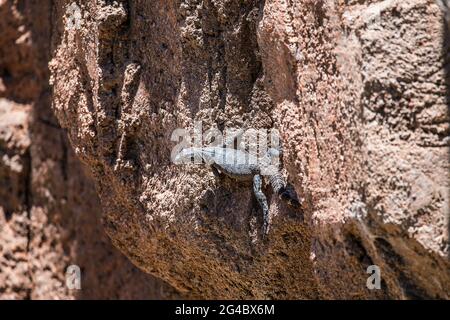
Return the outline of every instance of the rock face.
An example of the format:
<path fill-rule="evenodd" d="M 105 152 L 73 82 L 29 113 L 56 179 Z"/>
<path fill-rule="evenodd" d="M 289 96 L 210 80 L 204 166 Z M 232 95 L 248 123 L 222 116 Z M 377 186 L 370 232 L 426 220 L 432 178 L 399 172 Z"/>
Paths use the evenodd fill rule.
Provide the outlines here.
<path fill-rule="evenodd" d="M 449 242 L 450 142 L 448 51 L 449 28 L 446 22 L 446 2 L 425 0 L 346 1 L 318 0 L 193 0 L 75 1 L 55 0 L 37 9 L 52 20 L 52 29 L 31 25 L 28 36 L 10 36 L 20 51 L 20 40 L 32 39 L 43 46 L 34 53 L 39 64 L 48 60 L 47 39 L 51 38 L 51 96 L 44 85 L 47 76 L 13 76 L 19 72 L 2 67 L 11 64 L 29 70 L 18 62 L 0 63 L 4 96 L 10 96 L 4 117 L 9 126 L 16 126 L 13 138 L 0 137 L 8 145 L 1 169 L 11 191 L 1 192 L 6 223 L 16 248 L 1 248 L 7 266 L 14 252 L 15 269 L 6 273 L 13 279 L 6 289 L 28 287 L 37 280 L 12 275 L 19 272 L 30 275 L 26 258 L 29 252 L 36 252 L 32 262 L 40 266 L 47 255 L 86 258 L 72 240 L 79 230 L 87 243 L 98 231 L 83 228 L 93 218 L 79 213 L 94 207 L 85 200 L 93 198 L 86 179 L 79 176 L 72 154 L 45 106 L 50 102 L 76 153 L 92 173 L 102 205 L 104 227 L 114 245 L 141 269 L 173 286 L 163 288 L 171 296 L 175 290 L 191 298 L 445 298 L 450 296 Z M 198 133 L 200 121 L 204 129 L 277 129 L 282 137 L 284 174 L 303 200 L 301 209 L 291 208 L 265 188 L 270 207 L 272 226 L 267 238 L 261 235 L 262 215 L 249 184 L 217 179 L 206 166 L 175 166 L 170 157 L 176 144 L 171 135 L 178 128 Z M 381 289 L 368 289 L 368 267 L 376 265 L 381 273 Z M 59 260 L 42 275 L 45 280 L 62 268 Z M 0 1 L 0 10 L 8 11 L 14 1 Z M 164 286 L 152 278 L 144 288 Z M 49 233 L 32 230 L 45 225 Z M 34 121 L 17 121 L 32 114 Z M 9 22 L 11 33 L 21 30 Z M 96 263 L 100 271 L 113 270 Z M 17 100 L 16 95 L 29 95 Z"/>
<path fill-rule="evenodd" d="M 258 36 L 268 81 L 267 87 L 276 105 L 279 127 L 288 146 L 285 165 L 296 188 L 306 199 L 304 206 L 313 229 L 312 252 L 315 273 L 325 292 L 334 297 L 448 298 L 450 282 L 448 265 L 449 191 L 449 121 L 447 60 L 448 56 L 448 29 L 439 6 L 434 1 L 348 1 L 347 6 L 329 1 L 299 1 L 293 6 L 283 1 L 266 1 Z M 383 275 L 382 290 L 370 294 L 364 293 L 362 269 L 373 264 L 378 265 Z"/>
<path fill-rule="evenodd" d="M 151 276 L 141 272 L 112 247 L 100 224 L 101 207 L 91 179 L 70 148 L 65 132 L 59 127 L 51 109 L 51 92 L 48 80 L 49 76 L 48 63 L 50 57 L 51 21 L 51 1 L 28 2 L 20 4 L 16 1 L 0 1 L 0 211 L 0 299 L 90 299 L 167 298 L 179 296 L 174 289 Z M 69 290 L 66 286 L 65 272 L 67 267 L 74 264 L 81 268 L 81 290 Z"/>

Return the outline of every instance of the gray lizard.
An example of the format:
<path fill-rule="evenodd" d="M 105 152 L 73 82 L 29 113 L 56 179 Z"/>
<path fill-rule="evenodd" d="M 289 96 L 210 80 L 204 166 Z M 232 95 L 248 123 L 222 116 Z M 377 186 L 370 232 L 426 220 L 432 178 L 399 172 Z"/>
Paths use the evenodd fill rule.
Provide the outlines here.
<path fill-rule="evenodd" d="M 263 211 L 264 224 L 263 229 L 264 234 L 267 234 L 269 230 L 269 211 L 267 199 L 262 190 L 262 176 L 266 176 L 271 185 L 274 192 L 294 206 L 299 206 L 299 202 L 295 194 L 288 188 L 286 183 L 278 168 L 273 165 L 273 159 L 280 156 L 280 151 L 273 148 L 269 148 L 265 156 L 258 158 L 244 151 L 229 148 L 215 147 L 194 147 L 184 149 L 175 156 L 174 164 L 191 163 L 194 158 L 199 163 L 205 163 L 210 166 L 215 176 L 221 176 L 225 175 L 235 180 L 242 181 L 253 181 L 253 190 L 257 200 Z"/>

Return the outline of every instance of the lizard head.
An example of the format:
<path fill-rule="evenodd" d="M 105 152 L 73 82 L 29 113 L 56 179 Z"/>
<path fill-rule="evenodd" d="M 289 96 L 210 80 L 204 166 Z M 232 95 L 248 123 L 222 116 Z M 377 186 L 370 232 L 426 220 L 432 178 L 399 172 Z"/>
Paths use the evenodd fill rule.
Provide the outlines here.
<path fill-rule="evenodd" d="M 186 148 L 182 150 L 177 154 L 173 160 L 174 164 L 196 164 L 209 163 L 213 162 L 214 158 L 214 151 L 211 151 L 210 148 L 190 147 L 191 148 Z"/>
<path fill-rule="evenodd" d="M 173 160 L 174 164 L 178 164 L 177 165 L 181 164 L 185 164 L 194 163 L 194 161 L 193 159 L 196 153 L 196 152 L 195 148 L 185 148 L 178 153 Z"/>

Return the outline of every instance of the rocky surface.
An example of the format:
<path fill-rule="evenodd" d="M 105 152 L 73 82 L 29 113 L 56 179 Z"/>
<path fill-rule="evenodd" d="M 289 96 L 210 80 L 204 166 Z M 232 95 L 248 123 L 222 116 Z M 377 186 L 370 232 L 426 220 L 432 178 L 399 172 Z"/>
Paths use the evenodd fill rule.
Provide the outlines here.
<path fill-rule="evenodd" d="M 364 266 L 375 264 L 381 267 L 384 283 L 376 296 L 403 298 L 449 298 L 448 247 L 449 183 L 449 141 L 448 75 L 446 67 L 448 60 L 448 31 L 440 9 L 434 1 L 350 1 L 345 6 L 329 1 L 300 1 L 292 6 L 283 1 L 266 1 L 258 36 L 269 81 L 268 88 L 276 104 L 279 127 L 289 145 L 285 164 L 297 189 L 306 199 L 304 206 L 310 217 L 314 238 L 311 250 L 316 274 L 325 291 L 333 297 L 356 297 L 367 296 L 363 289 L 364 277 L 360 274 Z"/>
<path fill-rule="evenodd" d="M 30 2 L 25 4 L 18 1 L 0 1 L 0 299 L 150 299 L 172 298 L 180 296 L 171 287 L 149 275 L 142 273 L 111 245 L 100 224 L 101 207 L 88 172 L 74 155 L 64 131 L 59 126 L 51 110 L 51 92 L 48 80 L 49 76 L 48 63 L 50 55 L 51 1 Z M 81 269 L 81 290 L 69 290 L 66 286 L 65 274 L 67 266 L 77 264 Z"/>
<path fill-rule="evenodd" d="M 15 139 L 0 138 L 9 143 L 3 172 L 12 191 L 0 193 L 6 199 L 3 212 L 16 248 L 2 249 L 8 276 L 17 279 L 16 289 L 36 282 L 32 277 L 14 277 L 15 272 L 29 274 L 27 260 L 30 244 L 43 248 L 31 262 L 38 265 L 44 255 L 87 258 L 73 243 L 89 243 L 97 230 L 86 231 L 78 214 L 59 213 L 93 208 L 80 191 L 86 179 L 70 173 L 80 171 L 66 163 L 76 163 L 59 129 L 44 138 L 45 124 L 57 127 L 44 107 L 50 103 L 76 154 L 91 171 L 103 209 L 103 225 L 114 245 L 142 270 L 172 285 L 161 290 L 169 295 L 174 291 L 191 298 L 394 298 L 399 299 L 450 298 L 449 246 L 450 138 L 448 51 L 449 29 L 446 20 L 446 1 L 422 0 L 348 1 L 318 0 L 234 0 L 76 1 L 56 0 L 39 9 L 45 14 L 52 13 L 52 30 L 39 31 L 39 25 L 23 29 L 35 32 L 37 44 L 44 33 L 51 39 L 50 62 L 52 95 L 41 86 L 46 76 L 12 77 L 14 71 L 3 67 L 0 88 L 10 98 L 4 114 L 15 119 L 40 114 L 44 121 L 28 121 L 14 129 Z M 170 138 L 174 130 L 180 127 L 195 133 L 199 120 L 207 128 L 278 129 L 282 137 L 284 174 L 303 200 L 301 210 L 289 207 L 266 188 L 273 224 L 267 238 L 261 236 L 262 216 L 249 184 L 218 179 L 204 166 L 175 166 L 169 158 L 177 142 Z M 380 266 L 381 290 L 368 290 L 366 269 L 372 265 Z M 36 231 L 31 220 L 64 238 L 48 249 L 54 238 Z M 44 279 L 54 277 L 53 268 L 63 269 L 57 263 L 47 268 Z M 151 277 L 146 288 L 164 286 Z M 13 1 L 1 1 L 0 10 L 7 11 Z M 13 22 L 6 22 L 12 33 L 17 32 Z M 14 98 L 18 94 L 31 94 L 22 100 Z M 13 43 L 26 37 L 11 36 Z M 117 285 L 118 278 L 111 278 L 111 286 Z M 35 59 L 42 64 L 49 56 Z"/>

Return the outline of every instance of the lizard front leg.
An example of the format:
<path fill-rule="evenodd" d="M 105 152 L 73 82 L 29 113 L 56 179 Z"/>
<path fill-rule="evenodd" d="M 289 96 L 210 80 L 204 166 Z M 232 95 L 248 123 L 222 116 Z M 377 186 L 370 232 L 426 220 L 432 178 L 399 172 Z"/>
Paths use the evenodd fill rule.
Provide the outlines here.
<path fill-rule="evenodd" d="M 253 190 L 258 202 L 261 207 L 263 211 L 263 218 L 264 220 L 263 231 L 265 235 L 268 233 L 269 229 L 269 212 L 268 205 L 266 197 L 262 191 L 262 180 L 261 176 L 258 174 L 253 177 Z"/>

